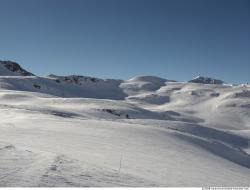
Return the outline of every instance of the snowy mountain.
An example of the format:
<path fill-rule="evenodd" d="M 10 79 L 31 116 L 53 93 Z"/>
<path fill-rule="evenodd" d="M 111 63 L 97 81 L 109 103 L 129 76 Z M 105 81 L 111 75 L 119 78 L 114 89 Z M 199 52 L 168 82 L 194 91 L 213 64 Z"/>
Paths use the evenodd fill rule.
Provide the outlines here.
<path fill-rule="evenodd" d="M 220 80 L 207 77 L 199 76 L 198 76 L 193 79 L 188 82 L 196 83 L 209 84 L 223 84 L 224 82 Z"/>
<path fill-rule="evenodd" d="M 75 75 L 65 76 L 50 75 L 46 77 L 35 76 L 10 61 L 9 66 L 1 62 L 0 69 L 0 187 L 12 186 L 25 187 L 29 186 L 44 187 L 90 187 L 133 186 L 137 187 L 172 186 L 249 186 L 250 168 L 250 88 L 249 84 L 230 86 L 219 80 L 204 77 L 200 77 L 188 82 L 178 82 L 152 76 L 140 76 L 127 80 L 105 79 Z"/>
<path fill-rule="evenodd" d="M 1 61 L 0 59 L 0 76 L 34 76 L 33 74 L 23 69 L 20 65 L 15 62 L 9 61 Z"/>

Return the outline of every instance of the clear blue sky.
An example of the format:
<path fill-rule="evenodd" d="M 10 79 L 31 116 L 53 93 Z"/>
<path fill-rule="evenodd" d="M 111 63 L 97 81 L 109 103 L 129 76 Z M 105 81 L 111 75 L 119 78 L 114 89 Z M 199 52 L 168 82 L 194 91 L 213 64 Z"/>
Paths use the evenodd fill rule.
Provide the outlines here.
<path fill-rule="evenodd" d="M 35 74 L 42 75 L 53 73 L 61 75 L 72 74 L 77 74 L 107 78 L 119 78 L 126 79 L 138 75 L 155 75 L 170 79 L 187 80 L 197 75 L 205 75 L 219 78 L 229 82 L 241 83 L 250 81 L 250 0 L 244 0 L 0 0 L 0 59 L 16 61 Z"/>

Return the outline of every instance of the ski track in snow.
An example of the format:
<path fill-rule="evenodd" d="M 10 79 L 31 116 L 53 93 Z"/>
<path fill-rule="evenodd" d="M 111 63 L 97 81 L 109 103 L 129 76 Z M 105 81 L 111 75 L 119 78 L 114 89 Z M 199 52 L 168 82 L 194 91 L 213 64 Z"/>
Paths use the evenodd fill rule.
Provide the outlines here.
<path fill-rule="evenodd" d="M 94 186 L 98 187 L 109 186 L 155 186 L 155 184 L 146 182 L 139 178 L 125 173 L 119 173 L 118 170 L 109 170 L 93 166 L 77 160 L 71 159 L 66 156 L 53 154 L 54 153 L 44 152 L 35 153 L 32 151 L 18 148 L 11 145 L 1 146 L 0 153 L 2 164 L 0 168 L 1 173 L 0 180 L 0 185 L 3 187 L 13 186 L 32 187 L 65 187 L 69 186 L 80 187 L 90 187 Z"/>

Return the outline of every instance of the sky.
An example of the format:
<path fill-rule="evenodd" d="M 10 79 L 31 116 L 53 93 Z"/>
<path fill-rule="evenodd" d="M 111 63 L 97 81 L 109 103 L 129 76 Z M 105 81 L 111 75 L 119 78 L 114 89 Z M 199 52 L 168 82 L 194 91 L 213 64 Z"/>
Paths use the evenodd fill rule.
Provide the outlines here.
<path fill-rule="evenodd" d="M 50 74 L 64 75 L 75 74 L 104 78 L 112 78 L 127 79 L 140 75 L 152 75 L 182 81 L 188 80 L 198 75 L 207 76 L 221 79 L 227 82 L 238 83 L 250 82 L 250 0 L 0 0 L 0 60 L 12 60 L 17 62 L 26 69 L 38 75 L 43 76 Z"/>

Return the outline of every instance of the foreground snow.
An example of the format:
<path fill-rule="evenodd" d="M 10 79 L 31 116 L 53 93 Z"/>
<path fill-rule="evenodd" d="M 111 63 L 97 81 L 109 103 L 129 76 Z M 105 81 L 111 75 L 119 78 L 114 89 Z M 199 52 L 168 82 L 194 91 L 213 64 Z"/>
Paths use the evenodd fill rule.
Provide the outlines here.
<path fill-rule="evenodd" d="M 85 77 L 72 77 L 67 79 L 53 75 L 49 77 L 0 76 L 0 186 L 54 186 L 58 187 L 75 186 L 147 186 L 250 186 L 250 151 L 249 147 L 250 137 L 250 85 L 233 86 L 218 84 L 206 84 L 170 81 L 155 77 L 137 77 L 127 81 L 115 80 L 101 80 Z"/>

